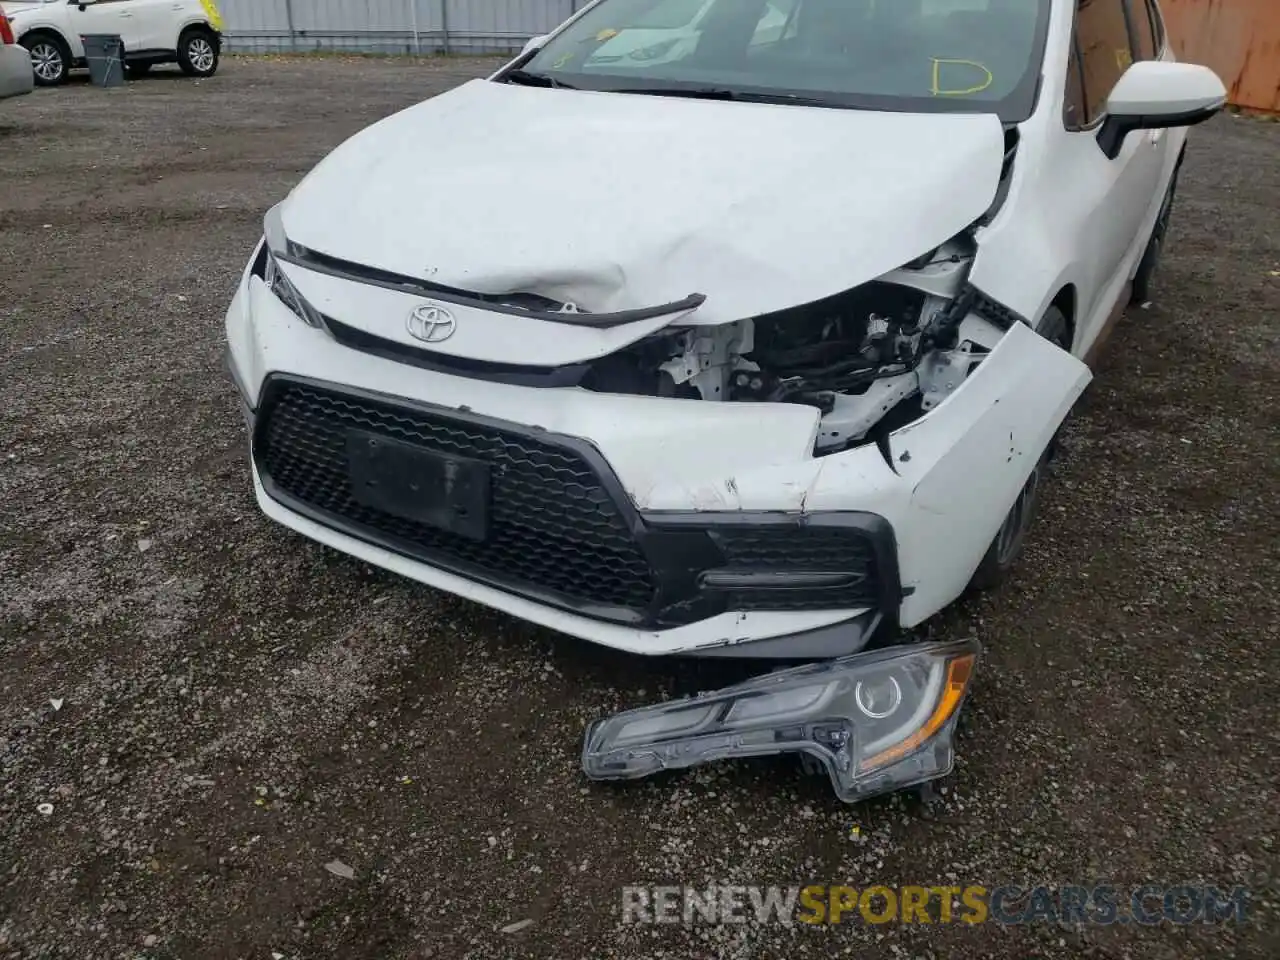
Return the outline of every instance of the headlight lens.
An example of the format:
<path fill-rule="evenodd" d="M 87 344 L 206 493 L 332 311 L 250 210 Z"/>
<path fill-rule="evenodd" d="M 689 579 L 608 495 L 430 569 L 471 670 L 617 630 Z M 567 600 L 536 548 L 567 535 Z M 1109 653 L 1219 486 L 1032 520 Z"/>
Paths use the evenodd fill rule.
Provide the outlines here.
<path fill-rule="evenodd" d="M 902 698 L 901 686 L 895 676 L 888 675 L 866 681 L 858 680 L 855 685 L 855 702 L 864 715 L 871 719 L 878 720 L 887 718 L 893 714 L 901 704 Z"/>
<path fill-rule="evenodd" d="M 262 278 L 273 294 L 296 315 L 308 325 L 318 328 L 324 326 L 320 315 L 299 292 L 281 268 L 277 256 L 290 256 L 290 244 L 284 233 L 279 204 L 269 210 L 264 219 L 264 242 Z"/>
<path fill-rule="evenodd" d="M 583 770 L 590 779 L 628 779 L 716 760 L 794 752 L 811 755 L 827 769 L 838 797 L 848 802 L 944 776 L 954 763 L 953 733 L 979 652 L 976 640 L 894 647 L 766 675 L 732 687 L 688 699 L 637 709 L 595 722 L 587 731 L 583 757 Z"/>
<path fill-rule="evenodd" d="M 323 325 L 320 316 L 298 291 L 280 267 L 275 257 L 269 248 L 265 252 L 265 261 L 263 269 L 263 280 L 274 295 L 296 315 L 308 325 L 319 328 Z"/>

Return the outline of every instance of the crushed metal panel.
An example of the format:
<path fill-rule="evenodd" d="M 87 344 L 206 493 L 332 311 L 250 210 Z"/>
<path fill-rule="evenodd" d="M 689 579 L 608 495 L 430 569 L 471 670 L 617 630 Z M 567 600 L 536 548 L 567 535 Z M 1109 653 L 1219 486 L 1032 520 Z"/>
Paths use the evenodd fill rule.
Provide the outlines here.
<path fill-rule="evenodd" d="M 918 568 L 918 579 L 902 586 L 915 589 L 904 601 L 901 620 L 908 628 L 961 594 L 1020 490 L 1063 419 L 1092 377 L 1086 365 L 1021 324 L 1014 326 L 965 382 L 930 414 L 890 435 L 889 446 L 893 467 L 912 487 L 909 520 L 896 526 L 902 552 L 930 558 Z"/>
<path fill-rule="evenodd" d="M 283 228 L 291 240 L 315 252 L 473 293 L 537 295 L 574 303 L 587 312 L 609 312 L 668 303 L 696 291 L 708 298 L 692 315 L 696 322 L 730 322 L 819 300 L 876 278 L 954 236 L 983 214 L 997 191 L 1005 136 L 996 115 L 891 113 L 538 89 L 474 80 L 377 122 L 340 145 L 306 175 L 282 205 Z M 520 145 L 520 178 L 492 141 L 495 128 Z M 778 178 L 777 170 L 802 170 L 804 175 Z"/>

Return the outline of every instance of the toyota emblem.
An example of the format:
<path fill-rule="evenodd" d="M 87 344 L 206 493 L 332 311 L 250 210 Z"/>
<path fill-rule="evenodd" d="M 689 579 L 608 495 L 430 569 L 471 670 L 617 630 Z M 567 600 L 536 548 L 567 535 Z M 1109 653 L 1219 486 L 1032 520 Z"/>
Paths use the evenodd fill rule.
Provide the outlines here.
<path fill-rule="evenodd" d="M 450 311 L 434 303 L 424 303 L 414 308 L 407 319 L 407 329 L 410 335 L 423 342 L 436 343 L 448 339 L 456 331 L 456 320 Z"/>

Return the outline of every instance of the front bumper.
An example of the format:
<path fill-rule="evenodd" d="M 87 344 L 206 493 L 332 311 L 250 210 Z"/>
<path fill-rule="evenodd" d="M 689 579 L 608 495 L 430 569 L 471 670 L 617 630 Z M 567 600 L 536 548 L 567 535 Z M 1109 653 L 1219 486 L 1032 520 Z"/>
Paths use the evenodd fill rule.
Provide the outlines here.
<path fill-rule="evenodd" d="M 796 658 L 841 656 L 863 648 L 899 601 L 892 532 L 880 517 L 858 513 L 810 516 L 761 513 L 643 515 L 636 511 L 603 458 L 590 444 L 456 411 L 431 408 L 371 392 L 275 374 L 266 379 L 254 410 L 231 354 L 226 358 L 250 430 L 255 489 L 264 512 L 300 532 L 372 563 L 562 631 L 633 652 Z M 426 441 L 431 447 L 483 456 L 493 469 L 493 524 L 484 540 L 467 539 L 363 506 L 352 498 L 344 451 L 345 433 L 357 428 Z"/>
<path fill-rule="evenodd" d="M 911 628 L 961 593 L 1037 457 L 1088 377 L 1081 364 L 1032 333 L 1016 328 L 944 403 L 889 437 L 884 452 L 870 445 L 815 459 L 812 453 L 820 415 L 813 408 L 784 404 L 739 404 L 587 393 L 576 388 L 534 387 L 484 380 L 419 367 L 343 345 L 326 332 L 301 321 L 247 268 L 227 315 L 229 366 L 255 423 L 255 488 L 263 512 L 309 537 L 425 583 L 576 636 L 635 653 L 797 657 L 845 655 L 861 648 L 876 625 L 889 620 Z M 560 555 L 585 581 L 574 603 L 572 583 L 544 592 L 536 578 L 506 576 L 559 534 L 553 523 L 531 523 L 505 557 L 452 554 L 363 516 L 350 526 L 351 504 L 333 509 L 342 492 L 323 468 L 315 489 L 299 490 L 312 474 L 290 459 L 318 423 L 331 433 L 351 427 L 354 419 L 467 456 L 460 444 L 502 446 L 509 469 L 536 463 L 597 505 L 614 553 L 587 542 L 594 554 L 581 566 L 562 544 Z M 872 591 L 850 590 L 847 604 L 793 604 L 787 609 L 709 599 L 691 585 L 723 559 L 707 543 L 732 539 L 734 529 L 772 527 L 790 536 L 843 527 L 858 534 L 872 557 Z M 654 572 L 653 604 L 595 597 L 628 587 L 594 588 L 613 573 L 637 576 L 627 539 Z M 421 298 L 382 291 L 377 316 L 406 316 Z M 786 573 L 793 550 L 772 551 L 759 543 L 748 552 L 769 571 Z M 317 394 L 292 403 L 295 430 L 271 412 L 286 392 Z M 335 304 L 318 291 L 307 294 L 318 310 L 348 317 L 360 304 Z M 321 453 L 332 462 L 344 455 L 328 438 Z M 543 521 L 567 507 L 535 503 Z M 536 501 L 539 489 L 526 483 L 515 493 Z M 543 561 L 542 573 L 556 576 L 556 564 Z"/>
<path fill-rule="evenodd" d="M 32 92 L 34 85 L 34 78 L 30 58 L 26 49 L 16 44 L 0 44 L 0 99 L 23 95 Z"/>

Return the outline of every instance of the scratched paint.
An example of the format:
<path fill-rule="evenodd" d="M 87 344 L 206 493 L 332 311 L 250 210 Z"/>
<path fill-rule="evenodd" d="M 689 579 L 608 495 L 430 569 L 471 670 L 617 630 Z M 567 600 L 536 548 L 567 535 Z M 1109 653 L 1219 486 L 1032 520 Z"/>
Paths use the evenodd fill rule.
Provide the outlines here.
<path fill-rule="evenodd" d="M 1168 32 L 1179 60 L 1207 65 L 1217 72 L 1227 86 L 1231 103 L 1244 108 L 1280 113 L 1280 0 L 1161 0 Z"/>

